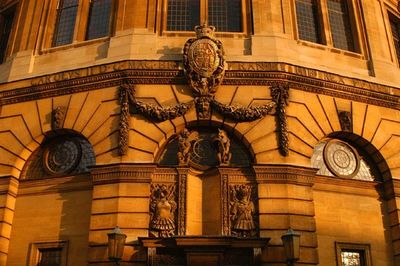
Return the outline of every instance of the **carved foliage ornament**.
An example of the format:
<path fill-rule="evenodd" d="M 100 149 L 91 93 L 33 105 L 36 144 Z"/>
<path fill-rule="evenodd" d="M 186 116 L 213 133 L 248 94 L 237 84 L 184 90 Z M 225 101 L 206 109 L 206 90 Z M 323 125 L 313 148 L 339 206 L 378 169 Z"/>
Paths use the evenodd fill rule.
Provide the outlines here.
<path fill-rule="evenodd" d="M 289 152 L 289 144 L 288 137 L 287 122 L 286 107 L 288 104 L 289 92 L 289 88 L 287 84 L 283 84 L 279 83 L 271 87 L 271 95 L 276 105 L 276 114 L 275 114 L 277 126 L 277 130 L 279 142 L 279 150 L 282 156 L 287 156 Z"/>
<path fill-rule="evenodd" d="M 150 235 L 157 237 L 169 237 L 175 235 L 176 229 L 176 211 L 177 207 L 176 200 L 176 188 L 175 184 L 151 184 L 150 213 L 151 217 L 150 226 Z"/>

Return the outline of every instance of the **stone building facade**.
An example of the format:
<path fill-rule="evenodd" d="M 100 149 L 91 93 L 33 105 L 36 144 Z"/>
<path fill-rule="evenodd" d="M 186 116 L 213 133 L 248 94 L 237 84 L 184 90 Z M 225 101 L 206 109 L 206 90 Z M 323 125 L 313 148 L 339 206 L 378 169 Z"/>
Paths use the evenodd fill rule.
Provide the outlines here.
<path fill-rule="evenodd" d="M 285 265 L 286 260 L 281 237 L 290 227 L 300 234 L 300 257 L 295 265 L 368 265 L 381 266 L 400 265 L 400 141 L 400 2 L 393 0 L 239 0 L 235 1 L 123 0 L 0 0 L 0 265 L 111 265 L 107 251 L 107 234 L 118 225 L 127 236 L 121 265 L 208 265 Z"/>

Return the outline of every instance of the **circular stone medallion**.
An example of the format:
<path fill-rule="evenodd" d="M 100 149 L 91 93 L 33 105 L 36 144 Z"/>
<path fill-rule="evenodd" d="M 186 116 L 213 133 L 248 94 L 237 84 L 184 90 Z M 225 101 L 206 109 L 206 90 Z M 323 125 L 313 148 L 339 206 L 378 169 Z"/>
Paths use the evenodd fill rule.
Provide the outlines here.
<path fill-rule="evenodd" d="M 80 162 L 82 154 L 82 149 L 80 144 L 77 140 L 69 138 L 60 140 L 58 139 L 49 143 L 45 149 L 43 156 L 43 162 L 44 168 L 49 174 L 54 175 L 59 175 L 68 174 L 76 168 Z"/>
<path fill-rule="evenodd" d="M 341 141 L 337 140 L 330 140 L 326 145 L 323 152 L 324 156 L 324 160 L 329 170 L 335 175 L 340 177 L 351 178 L 355 176 L 358 173 L 360 165 L 360 160 L 358 155 L 355 149 L 349 145 Z"/>
<path fill-rule="evenodd" d="M 207 38 L 199 39 L 193 42 L 190 47 L 188 53 L 189 64 L 194 71 L 200 75 L 204 77 L 211 77 L 217 69 L 219 65 L 221 60 L 217 51 L 219 50 L 215 42 Z"/>

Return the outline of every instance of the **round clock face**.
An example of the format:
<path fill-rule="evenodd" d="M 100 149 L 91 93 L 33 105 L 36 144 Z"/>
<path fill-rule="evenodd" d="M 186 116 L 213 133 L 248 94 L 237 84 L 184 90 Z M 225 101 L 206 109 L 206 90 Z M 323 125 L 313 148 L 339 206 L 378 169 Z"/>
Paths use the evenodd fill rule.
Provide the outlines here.
<path fill-rule="evenodd" d="M 43 161 L 44 168 L 49 174 L 54 175 L 58 175 L 67 174 L 74 170 L 78 165 L 81 159 L 82 153 L 82 149 L 80 143 L 76 140 L 67 138 L 67 139 L 56 140 L 50 143 L 47 146 L 44 152 Z"/>
<path fill-rule="evenodd" d="M 190 156 L 190 158 L 189 162 L 191 166 L 199 170 L 205 170 L 209 168 L 217 165 L 216 151 L 214 149 L 212 140 L 210 136 L 204 135 L 202 135 L 199 140 L 198 140 L 193 144 L 193 148 L 192 153 Z"/>
<path fill-rule="evenodd" d="M 330 140 L 326 145 L 323 152 L 324 158 L 325 163 L 330 171 L 335 175 L 340 177 L 351 178 L 355 176 L 358 173 L 360 165 L 360 160 L 356 150 L 347 144 L 341 141 L 337 140 Z"/>

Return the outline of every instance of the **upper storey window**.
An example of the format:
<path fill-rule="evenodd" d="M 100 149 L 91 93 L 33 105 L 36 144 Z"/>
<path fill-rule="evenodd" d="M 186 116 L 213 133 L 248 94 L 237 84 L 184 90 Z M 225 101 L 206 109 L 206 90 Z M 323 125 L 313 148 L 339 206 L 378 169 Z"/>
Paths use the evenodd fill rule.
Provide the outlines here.
<path fill-rule="evenodd" d="M 319 1 L 313 0 L 296 0 L 296 10 L 298 34 L 299 39 L 317 43 L 325 44 L 337 48 L 355 52 L 359 52 L 359 49 L 357 45 L 357 34 L 354 26 L 355 23 L 350 0 L 323 0 Z"/>
<path fill-rule="evenodd" d="M 112 0 L 92 0 L 90 6 L 90 12 L 88 22 L 87 32 L 86 39 L 91 40 L 89 39 L 94 39 L 107 36 L 109 35 L 110 27 L 110 17 L 112 5 Z"/>
<path fill-rule="evenodd" d="M 8 9 L 1 13 L 0 14 L 0 63 L 1 63 L 5 60 L 5 56 L 9 41 L 9 39 L 13 23 L 16 8 L 15 6 Z"/>
<path fill-rule="evenodd" d="M 217 31 L 222 32 L 243 32 L 242 19 L 242 10 L 243 0 L 167 0 L 167 10 L 166 29 L 169 31 L 193 31 L 195 26 L 206 22 L 210 25 L 215 26 Z"/>
<path fill-rule="evenodd" d="M 51 46 L 59 46 L 73 43 L 75 41 L 89 40 L 108 36 L 110 32 L 110 26 L 112 6 L 112 0 L 93 0 L 89 1 L 67 0 L 60 0 L 58 4 L 57 11 L 56 25 Z M 83 12 L 80 15 L 79 12 Z"/>
<path fill-rule="evenodd" d="M 397 59 L 399 64 L 400 64 L 400 21 L 398 18 L 391 14 L 389 14 L 389 16 L 391 28 L 393 40 L 395 50 Z"/>
<path fill-rule="evenodd" d="M 64 45 L 67 44 L 72 43 L 73 39 L 74 30 L 77 13 L 78 5 L 78 0 L 61 0 L 59 4 L 57 19 L 56 31 L 54 37 L 54 46 Z"/>

